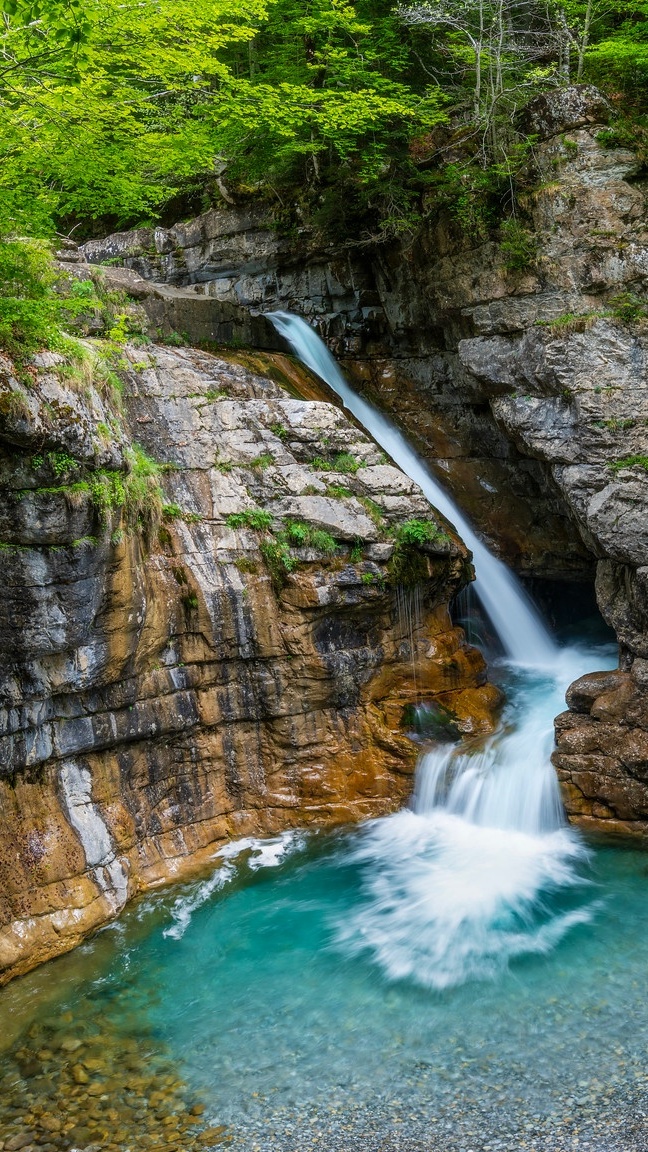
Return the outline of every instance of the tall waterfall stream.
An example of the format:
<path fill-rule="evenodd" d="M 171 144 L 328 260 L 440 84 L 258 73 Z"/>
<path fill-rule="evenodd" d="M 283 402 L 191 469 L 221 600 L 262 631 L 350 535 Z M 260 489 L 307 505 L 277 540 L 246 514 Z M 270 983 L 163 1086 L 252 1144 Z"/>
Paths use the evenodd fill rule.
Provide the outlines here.
<path fill-rule="evenodd" d="M 520 1148 L 542 1152 L 645 1152 L 648 912 L 645 857 L 633 848 L 589 843 L 566 825 L 550 760 L 553 716 L 563 707 L 564 688 L 575 676 L 613 661 L 613 652 L 584 640 L 555 644 L 515 578 L 484 547 L 396 429 L 348 386 L 326 349 L 303 321 L 280 313 L 272 318 L 299 356 L 335 390 L 356 417 L 457 528 L 475 554 L 478 593 L 507 653 L 501 667 L 508 698 L 502 728 L 477 754 L 446 745 L 421 757 L 411 806 L 397 814 L 336 832 L 291 832 L 266 841 L 239 840 L 218 852 L 219 869 L 205 879 L 141 900 L 82 947 L 10 985 L 0 993 L 0 1048 L 5 1048 L 0 1083 L 0 1141 L 22 1111 L 51 1096 L 56 1076 L 89 1103 L 76 1107 L 75 1148 L 185 1150 L 170 1121 L 167 1141 L 129 1136 L 145 1115 L 175 1115 L 174 1074 L 204 1106 L 203 1122 L 214 1126 L 213 1147 L 223 1140 L 246 1152 L 519 1152 Z M 83 1096 L 85 1069 L 109 1067 L 102 1075 L 113 1129 L 99 1144 L 86 1125 L 100 1103 Z M 47 1152 L 70 1147 L 55 1130 Z"/>
<path fill-rule="evenodd" d="M 443 989 L 473 976 L 492 974 L 518 954 L 550 950 L 569 928 L 590 918 L 586 905 L 546 913 L 545 894 L 580 886 L 579 864 L 584 851 L 581 839 L 566 825 L 550 754 L 553 741 L 553 718 L 563 706 L 565 687 L 578 675 L 601 664 L 602 654 L 585 652 L 576 647 L 560 650 L 547 632 L 540 615 L 515 576 L 488 549 L 391 420 L 352 390 L 322 340 L 302 318 L 281 311 L 268 316 L 298 358 L 328 384 L 356 419 L 456 528 L 473 553 L 476 576 L 475 590 L 516 673 L 515 708 L 511 722 L 477 755 L 445 748 L 421 756 L 411 809 L 370 826 L 355 851 L 366 866 L 366 903 L 340 930 L 350 947 L 368 950 L 392 978 L 408 977 L 421 984 Z"/>

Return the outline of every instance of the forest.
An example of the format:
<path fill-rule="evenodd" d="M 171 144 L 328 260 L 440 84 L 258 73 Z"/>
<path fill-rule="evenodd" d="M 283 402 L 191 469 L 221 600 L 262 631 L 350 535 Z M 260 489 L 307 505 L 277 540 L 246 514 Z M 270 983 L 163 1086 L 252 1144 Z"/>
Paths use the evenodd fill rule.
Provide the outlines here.
<path fill-rule="evenodd" d="M 646 130 L 648 59 L 648 4 L 643 0 L 441 0 L 397 5 L 379 0 L 3 0 L 1 75 L 0 226 L 4 235 L 71 233 L 78 239 L 113 228 L 190 215 L 220 202 L 248 197 L 267 197 L 289 225 L 297 215 L 338 234 L 365 235 L 391 236 L 415 227 L 424 203 L 448 202 L 469 227 L 469 199 L 477 193 L 502 197 L 534 145 L 518 128 L 519 112 L 534 95 L 556 85 L 589 82 L 602 86 L 620 115 L 615 130 L 642 147 Z"/>

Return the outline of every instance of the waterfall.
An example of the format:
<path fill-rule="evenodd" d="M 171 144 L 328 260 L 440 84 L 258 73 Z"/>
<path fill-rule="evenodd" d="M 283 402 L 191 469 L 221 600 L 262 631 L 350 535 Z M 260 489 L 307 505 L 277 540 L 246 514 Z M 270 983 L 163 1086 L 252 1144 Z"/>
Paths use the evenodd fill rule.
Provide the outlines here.
<path fill-rule="evenodd" d="M 610 653 L 573 648 L 560 652 L 552 670 L 516 669 L 502 728 L 480 747 L 442 745 L 420 756 L 411 805 L 389 817 L 367 822 L 351 855 L 351 862 L 360 868 L 364 902 L 337 924 L 337 942 L 346 952 L 368 953 L 391 980 L 407 979 L 431 989 L 443 990 L 471 980 L 498 977 L 519 957 L 550 953 L 569 932 L 593 919 L 598 905 L 586 873 L 588 853 L 578 833 L 565 823 L 557 780 L 550 761 L 553 717 L 562 705 L 564 689 L 574 675 L 609 662 Z"/>
<path fill-rule="evenodd" d="M 472 552 L 476 575 L 475 590 L 498 635 L 508 658 L 523 665 L 551 665 L 555 659 L 557 650 L 535 607 L 517 579 L 504 564 L 491 554 L 464 516 L 392 422 L 367 401 L 355 393 L 321 339 L 302 318 L 285 312 L 268 313 L 268 318 L 303 363 L 327 383 L 366 430 L 395 462 L 422 490 L 428 499 L 454 526 Z"/>
<path fill-rule="evenodd" d="M 500 730 L 480 745 L 442 745 L 423 754 L 419 759 L 414 795 L 408 809 L 365 825 L 353 859 L 362 868 L 365 904 L 337 926 L 339 943 L 355 952 L 368 951 L 391 979 L 407 978 L 436 989 L 499 973 L 517 956 L 551 951 L 567 931 L 591 918 L 595 907 L 587 898 L 581 866 L 588 855 L 578 835 L 566 825 L 556 776 L 550 762 L 554 716 L 561 709 L 567 684 L 588 669 L 609 665 L 611 653 L 574 647 L 560 650 L 551 640 L 536 609 L 514 575 L 493 556 L 393 423 L 353 391 L 321 340 L 303 319 L 280 311 L 268 317 L 298 357 L 333 389 L 356 419 L 456 528 L 473 553 L 476 576 L 474 589 L 509 658 L 509 700 Z"/>

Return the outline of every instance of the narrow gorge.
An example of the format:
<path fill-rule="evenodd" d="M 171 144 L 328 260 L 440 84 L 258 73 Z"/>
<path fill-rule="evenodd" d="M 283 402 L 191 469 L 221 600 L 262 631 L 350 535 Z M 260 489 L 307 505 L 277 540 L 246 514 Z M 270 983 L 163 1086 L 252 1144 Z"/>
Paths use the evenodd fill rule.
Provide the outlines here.
<path fill-rule="evenodd" d="M 585 82 L 551 88 L 529 101 L 518 119 L 533 151 L 517 194 L 514 230 L 473 232 L 423 190 L 421 219 L 399 235 L 338 238 L 282 212 L 247 186 L 230 193 L 216 164 L 220 203 L 186 220 L 58 240 L 51 275 L 66 318 L 66 339 L 24 355 L 8 343 L 0 354 L 0 639 L 0 1018 L 2 1029 L 0 1148 L 8 1152 L 117 1152 L 121 1149 L 196 1152 L 229 1143 L 245 1152 L 431 1152 L 568 1152 L 640 1152 L 646 1123 L 645 850 L 648 831 L 648 202 L 644 160 L 614 132 L 615 110 L 598 88 Z"/>

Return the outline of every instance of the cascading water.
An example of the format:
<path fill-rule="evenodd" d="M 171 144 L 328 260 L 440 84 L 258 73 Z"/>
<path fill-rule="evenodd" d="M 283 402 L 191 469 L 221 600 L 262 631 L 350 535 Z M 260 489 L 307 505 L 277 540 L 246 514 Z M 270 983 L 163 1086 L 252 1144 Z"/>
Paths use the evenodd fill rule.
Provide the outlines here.
<path fill-rule="evenodd" d="M 491 554 L 454 503 L 432 475 L 395 425 L 372 405 L 354 392 L 321 339 L 302 318 L 285 312 L 268 313 L 268 318 L 302 362 L 325 381 L 372 437 L 411 479 L 417 483 L 430 501 L 457 529 L 460 535 L 472 552 L 477 579 L 476 591 L 509 657 L 523 665 L 551 665 L 556 655 L 556 648 L 533 604 L 515 577 L 506 566 Z"/>
<path fill-rule="evenodd" d="M 610 652 L 559 648 L 549 636 L 538 613 L 513 574 L 492 555 L 401 434 L 385 416 L 355 394 L 320 338 L 301 318 L 282 312 L 268 316 L 299 358 L 334 390 L 367 431 L 455 526 L 473 553 L 476 575 L 475 590 L 509 658 L 512 691 L 502 730 L 477 750 L 444 746 L 422 755 L 418 766 L 415 791 L 410 809 L 367 825 L 353 856 L 364 868 L 365 903 L 338 927 L 338 942 L 353 951 L 369 951 L 392 978 L 407 977 L 438 989 L 497 972 L 518 954 L 549 951 L 572 925 L 588 920 L 593 912 L 585 904 L 579 863 L 588 855 L 580 839 L 565 823 L 557 780 L 550 762 L 554 716 L 562 708 L 565 688 L 579 674 L 610 661 Z"/>

